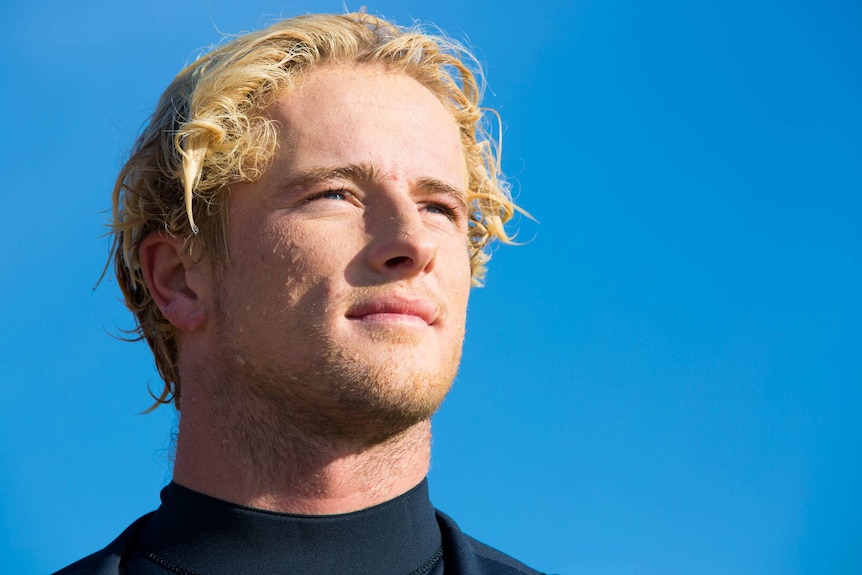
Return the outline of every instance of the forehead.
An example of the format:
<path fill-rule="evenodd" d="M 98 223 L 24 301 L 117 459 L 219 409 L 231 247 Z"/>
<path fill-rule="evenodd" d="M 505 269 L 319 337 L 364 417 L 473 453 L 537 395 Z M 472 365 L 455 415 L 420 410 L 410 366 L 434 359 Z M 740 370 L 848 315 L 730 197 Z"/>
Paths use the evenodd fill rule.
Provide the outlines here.
<path fill-rule="evenodd" d="M 366 163 L 384 171 L 388 169 L 417 169 L 458 171 L 458 179 L 467 177 L 459 128 L 453 116 L 436 95 L 409 75 L 377 66 L 355 65 L 321 68 L 313 71 L 292 90 L 282 95 L 267 109 L 267 113 L 278 125 L 279 157 L 299 168 L 356 163 Z"/>
<path fill-rule="evenodd" d="M 373 64 L 344 64 L 340 65 L 323 65 L 299 77 L 295 85 L 275 100 L 268 110 L 273 115 L 282 115 L 288 110 L 308 115 L 307 119 L 314 119 L 322 114 L 334 113 L 338 110 L 360 110 L 364 108 L 374 108 L 384 105 L 388 107 L 416 111 L 425 114 L 432 109 L 446 116 L 454 126 L 454 119 L 438 97 L 424 85 L 407 73 Z M 393 95 L 392 99 L 381 100 L 381 95 Z M 401 105 L 394 105 L 396 101 Z"/>

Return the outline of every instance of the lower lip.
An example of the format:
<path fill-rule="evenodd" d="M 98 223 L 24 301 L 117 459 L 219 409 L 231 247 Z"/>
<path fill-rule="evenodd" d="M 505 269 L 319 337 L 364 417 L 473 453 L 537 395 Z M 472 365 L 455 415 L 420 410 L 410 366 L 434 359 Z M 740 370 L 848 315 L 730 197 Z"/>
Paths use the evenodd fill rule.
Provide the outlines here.
<path fill-rule="evenodd" d="M 390 326 L 407 326 L 426 327 L 430 324 L 420 317 L 415 315 L 395 313 L 374 313 L 356 317 L 349 318 L 352 320 L 368 324 Z"/>

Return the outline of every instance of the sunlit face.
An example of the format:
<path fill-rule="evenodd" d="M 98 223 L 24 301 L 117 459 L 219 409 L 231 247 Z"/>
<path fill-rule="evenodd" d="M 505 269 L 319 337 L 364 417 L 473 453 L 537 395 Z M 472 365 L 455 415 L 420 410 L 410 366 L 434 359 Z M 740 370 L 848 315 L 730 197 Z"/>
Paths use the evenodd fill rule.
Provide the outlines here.
<path fill-rule="evenodd" d="M 310 431 L 332 435 L 360 434 L 388 436 L 428 417 L 438 407 L 455 376 L 460 359 L 470 281 L 465 196 L 468 177 L 456 123 L 437 98 L 413 78 L 373 66 L 321 68 L 267 110 L 280 129 L 278 152 L 260 181 L 232 186 L 229 204 L 229 264 L 216 275 L 217 347 L 214 356 L 229 385 L 244 385 L 256 395 L 279 404 L 290 420 Z"/>

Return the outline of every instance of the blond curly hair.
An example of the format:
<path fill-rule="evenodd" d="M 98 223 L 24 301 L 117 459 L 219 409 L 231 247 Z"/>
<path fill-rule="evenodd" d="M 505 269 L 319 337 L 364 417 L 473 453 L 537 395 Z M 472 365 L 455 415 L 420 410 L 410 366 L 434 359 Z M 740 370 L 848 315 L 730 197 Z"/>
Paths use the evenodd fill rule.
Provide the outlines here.
<path fill-rule="evenodd" d="M 139 259 L 141 241 L 157 230 L 185 239 L 185 249 L 223 263 L 228 260 L 226 192 L 230 184 L 258 180 L 274 153 L 277 139 L 276 124 L 265 116 L 265 109 L 315 68 L 326 65 L 351 64 L 377 65 L 412 76 L 438 97 L 457 122 L 469 173 L 467 198 L 470 208 L 468 242 L 474 286 L 481 284 L 489 257 L 488 246 L 493 240 L 511 241 L 504 226 L 517 209 L 499 169 L 499 147 L 486 123 L 488 115 L 499 120 L 496 112 L 480 108 L 483 77 L 476 59 L 457 43 L 445 37 L 426 34 L 417 25 L 407 29 L 365 13 L 338 15 L 308 15 L 284 20 L 257 32 L 241 35 L 205 54 L 181 71 L 163 94 L 154 113 L 119 174 L 113 192 L 113 242 L 111 257 L 128 308 L 136 315 L 135 339 L 147 339 L 165 385 L 152 408 L 174 401 L 179 409 L 181 386 L 175 330 L 156 305 L 144 281 Z"/>

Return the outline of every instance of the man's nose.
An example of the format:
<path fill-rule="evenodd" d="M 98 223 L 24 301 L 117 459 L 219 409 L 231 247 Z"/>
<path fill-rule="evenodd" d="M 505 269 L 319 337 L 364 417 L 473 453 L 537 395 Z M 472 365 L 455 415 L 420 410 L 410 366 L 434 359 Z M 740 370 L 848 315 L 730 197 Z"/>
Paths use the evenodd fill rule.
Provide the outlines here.
<path fill-rule="evenodd" d="M 367 253 L 369 265 L 378 273 L 403 277 L 408 277 L 432 271 L 436 259 L 438 246 L 432 232 L 428 229 L 414 200 L 405 198 L 388 207 L 376 216 L 368 229 L 372 237 Z"/>

